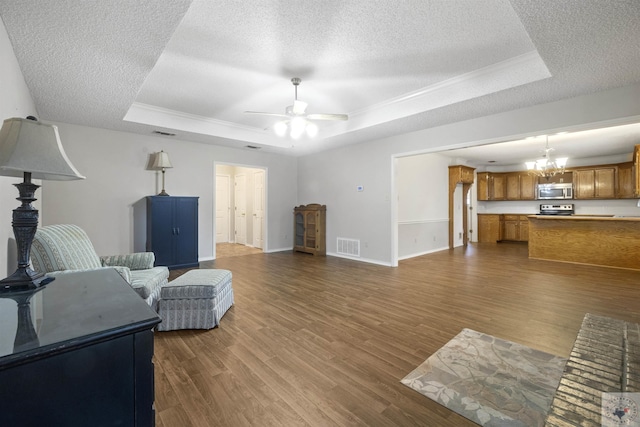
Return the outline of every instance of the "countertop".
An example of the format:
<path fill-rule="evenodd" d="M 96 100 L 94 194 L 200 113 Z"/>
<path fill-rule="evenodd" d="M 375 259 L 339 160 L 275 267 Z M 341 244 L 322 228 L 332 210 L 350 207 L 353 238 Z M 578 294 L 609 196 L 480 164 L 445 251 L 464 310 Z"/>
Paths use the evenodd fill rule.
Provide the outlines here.
<path fill-rule="evenodd" d="M 534 215 L 537 213 L 514 213 L 506 212 L 502 212 L 500 213 L 477 213 L 477 215 L 516 215 L 525 216 Z"/>
<path fill-rule="evenodd" d="M 606 216 L 600 215 L 573 215 L 569 216 L 551 215 L 528 215 L 528 218 L 532 219 L 545 220 L 558 220 L 581 221 L 621 221 L 640 222 L 640 216 L 614 216 L 610 215 Z"/>

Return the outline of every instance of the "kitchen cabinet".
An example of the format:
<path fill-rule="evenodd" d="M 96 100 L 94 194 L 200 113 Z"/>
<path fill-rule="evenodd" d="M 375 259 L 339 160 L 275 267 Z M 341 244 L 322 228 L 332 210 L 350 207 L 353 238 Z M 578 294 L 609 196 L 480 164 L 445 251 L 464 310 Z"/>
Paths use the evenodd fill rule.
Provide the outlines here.
<path fill-rule="evenodd" d="M 519 173 L 520 181 L 520 200 L 536 200 L 536 194 L 537 178 L 528 173 Z"/>
<path fill-rule="evenodd" d="M 503 215 L 502 228 L 502 241 L 528 241 L 528 220 L 527 215 L 520 215 L 507 214 Z"/>
<path fill-rule="evenodd" d="M 510 214 L 478 214 L 478 242 L 515 241 L 524 242 L 528 241 L 529 227 L 528 215 Z"/>
<path fill-rule="evenodd" d="M 299 206 L 294 208 L 294 251 L 309 253 L 315 255 L 326 255 L 326 206 L 318 204 L 308 204 Z"/>
<path fill-rule="evenodd" d="M 491 185 L 491 192 L 492 196 L 491 200 L 506 200 L 506 179 L 505 174 L 492 174 Z"/>
<path fill-rule="evenodd" d="M 502 173 L 481 172 L 477 174 L 478 179 L 477 190 L 477 199 L 480 201 L 506 200 L 506 174 Z"/>
<path fill-rule="evenodd" d="M 493 243 L 502 240 L 501 231 L 502 228 L 501 223 L 501 214 L 478 214 L 478 243 L 493 242 Z"/>
<path fill-rule="evenodd" d="M 147 201 L 147 250 L 155 253 L 155 265 L 166 266 L 172 269 L 198 267 L 198 197 L 154 196 L 148 196 Z"/>
<path fill-rule="evenodd" d="M 490 201 L 489 189 L 489 185 L 490 173 L 488 172 L 477 172 L 477 181 L 476 185 L 477 191 L 477 201 Z"/>
<path fill-rule="evenodd" d="M 573 171 L 574 176 L 573 180 L 574 184 L 575 199 L 612 199 L 616 198 L 616 166 L 603 167 L 584 169 L 577 169 Z"/>
<path fill-rule="evenodd" d="M 628 163 L 618 164 L 618 179 L 616 189 L 616 196 L 621 199 L 630 198 L 635 198 L 635 166 L 633 162 L 626 162 Z"/>
<path fill-rule="evenodd" d="M 617 199 L 640 198 L 640 143 L 634 147 L 633 162 L 588 166 L 569 169 L 564 173 L 547 178 L 540 178 L 540 183 L 573 183 L 574 191 L 574 199 Z M 539 179 L 525 171 L 516 172 L 477 172 L 477 201 L 518 200 L 536 200 L 536 187 Z"/>
<path fill-rule="evenodd" d="M 514 172 L 505 174 L 506 178 L 506 200 L 535 200 L 536 178 L 527 172 Z"/>
<path fill-rule="evenodd" d="M 507 173 L 506 176 L 506 200 L 519 200 L 520 196 L 520 177 L 519 173 Z"/>
<path fill-rule="evenodd" d="M 449 174 L 450 182 L 456 183 L 461 183 L 472 184 L 474 181 L 474 174 L 475 168 L 470 167 L 462 165 L 457 165 L 453 166 L 449 166 Z"/>

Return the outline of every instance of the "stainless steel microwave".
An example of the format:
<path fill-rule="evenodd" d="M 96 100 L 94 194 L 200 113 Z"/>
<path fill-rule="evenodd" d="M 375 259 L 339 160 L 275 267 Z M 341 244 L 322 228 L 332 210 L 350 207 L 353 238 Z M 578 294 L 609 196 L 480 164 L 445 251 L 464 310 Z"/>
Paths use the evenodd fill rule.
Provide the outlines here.
<path fill-rule="evenodd" d="M 571 183 L 548 183 L 546 184 L 538 184 L 537 189 L 537 199 L 540 200 L 571 199 L 573 199 L 573 187 Z"/>

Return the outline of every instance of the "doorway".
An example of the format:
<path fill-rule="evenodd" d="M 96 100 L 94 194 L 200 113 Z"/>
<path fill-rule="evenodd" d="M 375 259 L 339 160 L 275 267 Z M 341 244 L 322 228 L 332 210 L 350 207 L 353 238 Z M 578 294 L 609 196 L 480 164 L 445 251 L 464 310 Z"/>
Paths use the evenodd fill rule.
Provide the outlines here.
<path fill-rule="evenodd" d="M 262 252 L 266 242 L 265 230 L 266 210 L 266 170 L 262 168 L 256 168 L 226 164 L 215 164 L 215 248 L 214 255 L 216 259 L 219 254 L 234 254 L 255 253 L 256 249 Z M 242 248 L 253 249 L 251 252 Z"/>

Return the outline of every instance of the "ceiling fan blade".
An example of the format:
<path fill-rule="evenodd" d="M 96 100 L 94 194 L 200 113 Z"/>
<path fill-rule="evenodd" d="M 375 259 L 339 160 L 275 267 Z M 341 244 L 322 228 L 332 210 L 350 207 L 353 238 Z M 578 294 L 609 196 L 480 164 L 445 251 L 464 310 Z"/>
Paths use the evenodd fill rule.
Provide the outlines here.
<path fill-rule="evenodd" d="M 279 117 L 285 118 L 289 118 L 289 116 L 284 114 L 274 113 L 263 112 L 249 111 L 245 111 L 245 113 L 250 114 L 263 115 Z"/>
<path fill-rule="evenodd" d="M 293 105 L 292 112 L 297 115 L 303 115 L 308 105 L 306 102 L 295 100 Z"/>
<path fill-rule="evenodd" d="M 333 114 L 319 113 L 315 113 L 317 114 L 312 114 L 306 115 L 307 119 L 314 120 L 337 120 L 344 121 L 348 120 L 348 115 L 346 114 Z"/>

